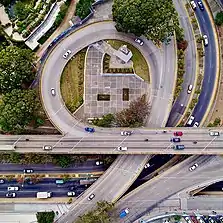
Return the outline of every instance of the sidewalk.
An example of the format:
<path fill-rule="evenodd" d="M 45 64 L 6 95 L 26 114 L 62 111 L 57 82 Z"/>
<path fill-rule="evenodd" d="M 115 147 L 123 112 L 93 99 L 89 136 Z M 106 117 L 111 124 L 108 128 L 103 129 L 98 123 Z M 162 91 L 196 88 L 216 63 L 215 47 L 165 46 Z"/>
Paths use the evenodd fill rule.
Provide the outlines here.
<path fill-rule="evenodd" d="M 37 56 L 40 57 L 41 57 L 44 52 L 48 46 L 57 36 L 70 27 L 69 22 L 69 20 L 73 17 L 76 7 L 77 0 L 72 0 L 68 10 L 67 14 L 64 19 L 60 26 L 56 29 L 54 33 L 50 36 L 44 44 L 40 46 L 36 53 Z"/>

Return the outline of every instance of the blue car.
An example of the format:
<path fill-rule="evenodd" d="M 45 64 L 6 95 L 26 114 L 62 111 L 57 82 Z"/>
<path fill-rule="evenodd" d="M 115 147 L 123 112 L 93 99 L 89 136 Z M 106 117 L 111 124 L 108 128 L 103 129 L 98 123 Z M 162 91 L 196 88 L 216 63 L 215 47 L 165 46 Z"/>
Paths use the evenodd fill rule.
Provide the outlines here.
<path fill-rule="evenodd" d="M 171 138 L 170 141 L 173 142 L 180 142 L 181 141 L 180 138 Z"/>
<path fill-rule="evenodd" d="M 85 127 L 85 131 L 91 133 L 95 132 L 95 129 L 90 127 Z"/>
<path fill-rule="evenodd" d="M 204 6 L 202 2 L 203 1 L 198 1 L 198 3 L 197 3 L 201 11 L 204 11 Z"/>

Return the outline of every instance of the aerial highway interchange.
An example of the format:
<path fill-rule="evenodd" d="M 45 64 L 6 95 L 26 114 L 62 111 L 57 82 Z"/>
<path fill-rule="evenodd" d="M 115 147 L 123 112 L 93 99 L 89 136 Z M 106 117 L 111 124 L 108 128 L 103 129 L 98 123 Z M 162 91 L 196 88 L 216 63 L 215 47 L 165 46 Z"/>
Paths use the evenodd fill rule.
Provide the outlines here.
<path fill-rule="evenodd" d="M 80 189 L 77 199 L 71 205 L 69 211 L 55 221 L 59 223 L 73 223 L 80 216 L 95 208 L 97 202 L 103 200 L 116 203 L 116 209 L 119 214 L 123 209 L 128 208 L 129 212 L 124 219 L 116 218 L 115 223 L 145 222 L 149 221 L 148 213 L 165 202 L 179 202 L 179 206 L 175 207 L 177 211 L 190 209 L 194 210 L 199 208 L 199 199 L 203 202 L 213 202 L 211 198 L 206 201 L 204 197 L 193 200 L 189 193 L 190 192 L 222 180 L 223 162 L 221 156 L 214 156 L 223 154 L 223 136 L 221 128 L 214 128 L 202 127 L 210 111 L 217 89 L 219 77 L 219 49 L 217 36 L 209 6 L 204 2 L 204 10 L 196 9 L 195 13 L 201 34 L 207 36 L 209 44 L 205 47 L 204 68 L 204 78 L 198 101 L 190 116 L 194 117 L 191 123 L 186 125 L 187 128 L 179 128 L 175 127 L 186 110 L 192 96 L 188 92 L 188 85 L 195 83 L 197 68 L 196 41 L 190 19 L 185 7 L 187 1 L 181 0 L 172 0 L 179 15 L 180 22 L 185 34 L 185 38 L 188 42 L 186 57 L 185 77 L 182 90 L 178 98 L 174 102 L 174 97 L 177 63 L 177 47 L 174 36 L 168 45 L 162 43 L 160 47 L 155 46 L 153 42 L 141 36 L 144 45 L 139 45 L 135 40 L 135 35 L 118 32 L 115 27 L 115 22 L 110 20 L 100 21 L 85 25 L 77 29 L 58 42 L 48 55 L 46 60 L 41 66 L 40 91 L 42 104 L 49 119 L 62 135 L 0 135 L 0 150 L 22 153 L 71 154 L 118 154 L 117 158 L 98 180 L 86 190 Z M 145 127 L 129 128 L 110 128 L 94 127 L 94 132 L 85 131 L 88 124 L 77 118 L 67 109 L 61 95 L 60 80 L 63 71 L 68 61 L 62 56 L 68 49 L 72 57 L 82 49 L 96 42 L 109 39 L 122 40 L 138 48 L 149 65 L 151 78 L 150 90 L 148 92 L 151 105 L 151 110 Z M 128 193 L 124 195 L 148 163 L 153 154 L 181 154 L 194 155 L 177 164 Z M 58 197 L 65 196 L 67 189 L 54 188 Z M 220 201 L 216 199 L 215 204 L 216 209 L 223 210 Z M 34 190 L 30 192 L 24 192 L 24 197 L 34 196 Z M 132 132 L 128 135 L 121 135 L 121 132 Z M 192 128 L 196 122 L 200 128 Z M 39 185 L 40 189 L 46 186 Z M 195 0 L 197 7 L 199 1 Z M 95 169 L 101 170 L 101 166 Z M 0 190 L 0 196 L 4 195 Z"/>

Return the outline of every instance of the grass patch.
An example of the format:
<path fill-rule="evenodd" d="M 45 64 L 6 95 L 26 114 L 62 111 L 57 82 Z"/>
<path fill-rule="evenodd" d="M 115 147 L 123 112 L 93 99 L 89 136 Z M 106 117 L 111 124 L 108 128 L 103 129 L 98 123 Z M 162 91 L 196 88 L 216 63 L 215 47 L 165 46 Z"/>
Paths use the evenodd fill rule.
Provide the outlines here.
<path fill-rule="evenodd" d="M 150 79 L 149 68 L 147 63 L 145 59 L 139 50 L 132 45 L 126 42 L 119 40 L 107 40 L 107 41 L 110 45 L 116 49 L 123 45 L 127 45 L 128 49 L 132 51 L 133 56 L 131 59 L 133 62 L 133 66 L 136 74 L 142 78 L 147 82 L 150 83 Z"/>
<path fill-rule="evenodd" d="M 74 56 L 68 63 L 63 71 L 60 82 L 61 91 L 62 97 L 67 107 L 72 113 L 83 103 L 84 83 L 84 61 L 86 52 L 86 48 L 84 49 L 83 49 Z"/>

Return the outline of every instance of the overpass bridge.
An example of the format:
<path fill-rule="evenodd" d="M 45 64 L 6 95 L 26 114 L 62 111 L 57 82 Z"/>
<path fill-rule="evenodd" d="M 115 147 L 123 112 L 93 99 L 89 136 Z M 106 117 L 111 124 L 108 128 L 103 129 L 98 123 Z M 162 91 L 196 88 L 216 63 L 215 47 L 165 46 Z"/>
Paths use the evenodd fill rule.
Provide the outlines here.
<path fill-rule="evenodd" d="M 36 153 L 48 153 L 73 154 L 217 154 L 215 155 L 223 154 L 223 135 L 221 133 L 222 129 L 198 128 L 194 129 L 190 128 L 164 128 L 159 129 L 138 129 L 134 130 L 132 135 L 128 136 L 121 136 L 119 131 L 112 131 L 108 134 L 87 133 L 82 137 L 51 135 L 0 135 L 0 150 L 4 151 L 7 146 L 14 145 L 14 151 L 21 153 L 35 152 Z M 173 133 L 179 130 L 183 132 L 183 136 L 179 137 L 182 142 L 176 143 L 170 142 L 171 138 L 176 137 Z M 175 150 L 173 145 L 184 145 L 186 149 L 180 150 Z M 210 136 L 210 131 L 218 131 L 220 134 L 219 136 Z M 44 145 L 48 145 L 52 146 L 52 150 L 48 151 L 43 150 Z M 121 151 L 116 148 L 120 146 L 129 148 L 125 151 Z M 144 140 L 148 138 L 148 142 Z"/>

